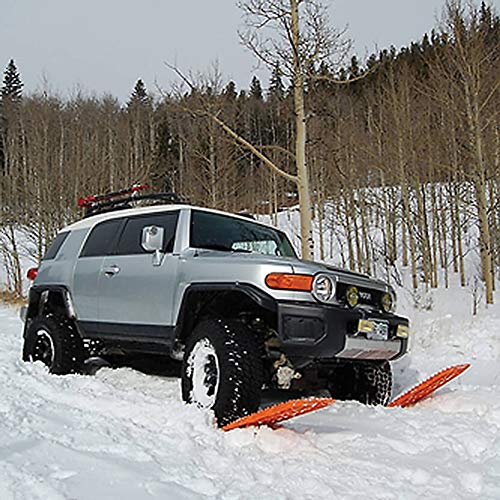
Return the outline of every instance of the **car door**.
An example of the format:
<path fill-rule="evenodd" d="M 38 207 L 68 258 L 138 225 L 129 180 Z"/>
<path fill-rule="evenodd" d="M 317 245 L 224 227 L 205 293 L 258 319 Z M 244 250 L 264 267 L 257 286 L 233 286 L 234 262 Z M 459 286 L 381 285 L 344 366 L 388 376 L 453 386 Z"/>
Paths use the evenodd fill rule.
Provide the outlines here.
<path fill-rule="evenodd" d="M 136 335 L 142 337 L 165 336 L 172 324 L 172 310 L 173 294 L 176 281 L 178 258 L 172 254 L 173 250 L 179 211 L 167 211 L 162 213 L 136 216 L 127 218 L 116 247 L 115 254 L 104 258 L 99 281 L 99 320 L 103 330 L 109 329 L 109 333 Z M 145 251 L 142 244 L 143 229 L 152 226 L 164 228 L 163 248 L 159 256 Z"/>
<path fill-rule="evenodd" d="M 98 323 L 98 303 L 99 299 L 98 290 L 100 276 L 104 257 L 108 254 L 113 251 L 122 226 L 126 222 L 122 219 L 112 219 L 98 224 L 92 228 L 86 238 L 77 260 L 74 268 L 72 288 L 72 298 L 79 321 L 83 322 L 94 323 Z M 94 325 L 88 325 L 91 331 Z"/>

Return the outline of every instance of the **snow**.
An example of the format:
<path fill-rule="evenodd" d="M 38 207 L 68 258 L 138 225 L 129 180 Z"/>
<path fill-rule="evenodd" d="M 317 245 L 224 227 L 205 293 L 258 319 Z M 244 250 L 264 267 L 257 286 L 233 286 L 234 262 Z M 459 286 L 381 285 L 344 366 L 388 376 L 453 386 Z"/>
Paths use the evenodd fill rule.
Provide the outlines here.
<path fill-rule="evenodd" d="M 369 408 L 353 402 L 339 402 L 319 412 L 298 418 L 275 432 L 267 428 L 235 430 L 225 434 L 214 426 L 210 413 L 181 403 L 179 380 L 143 374 L 131 369 L 100 368 L 94 376 L 51 376 L 41 364 L 24 364 L 20 359 L 22 326 L 15 310 L 0 305 L 0 499 L 126 499 L 258 498 L 263 499 L 316 498 L 454 498 L 500 498 L 500 306 L 481 311 L 479 317 L 470 317 L 467 292 L 458 290 L 434 292 L 434 311 L 418 312 L 403 303 L 413 322 L 412 354 L 395 364 L 396 394 L 450 364 L 471 361 L 471 369 L 431 398 L 410 409 Z"/>
<path fill-rule="evenodd" d="M 394 397 L 439 370 L 453 364 L 471 362 L 472 368 L 427 400 L 410 409 L 369 408 L 353 402 L 338 402 L 326 409 L 295 419 L 276 432 L 267 428 L 235 430 L 225 434 L 214 426 L 211 414 L 181 402 L 179 380 L 148 375 L 129 369 L 100 368 L 94 376 L 51 376 L 41 364 L 26 364 L 21 361 L 22 325 L 14 309 L 0 306 L 0 500 L 107 499 L 238 499 L 399 498 L 500 499 L 500 306 L 480 307 L 478 316 L 472 317 L 471 288 L 460 289 L 453 274 L 450 288 L 424 292 L 421 303 L 432 304 L 432 310 L 416 310 L 406 274 L 402 273 L 407 286 L 398 290 L 398 311 L 411 318 L 411 354 L 394 364 Z M 279 215 L 279 225 L 291 235 L 298 234 L 298 217 L 290 211 Z M 332 263 L 343 264 L 336 238 Z"/>

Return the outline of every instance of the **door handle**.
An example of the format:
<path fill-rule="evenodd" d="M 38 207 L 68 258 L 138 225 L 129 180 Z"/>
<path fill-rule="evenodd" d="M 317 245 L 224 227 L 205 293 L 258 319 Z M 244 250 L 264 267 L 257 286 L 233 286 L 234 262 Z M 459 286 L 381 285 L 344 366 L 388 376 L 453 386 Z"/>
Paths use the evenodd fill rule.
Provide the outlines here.
<path fill-rule="evenodd" d="M 103 269 L 104 274 L 109 277 L 111 277 L 119 273 L 120 269 L 118 266 L 114 265 L 113 265 Z"/>

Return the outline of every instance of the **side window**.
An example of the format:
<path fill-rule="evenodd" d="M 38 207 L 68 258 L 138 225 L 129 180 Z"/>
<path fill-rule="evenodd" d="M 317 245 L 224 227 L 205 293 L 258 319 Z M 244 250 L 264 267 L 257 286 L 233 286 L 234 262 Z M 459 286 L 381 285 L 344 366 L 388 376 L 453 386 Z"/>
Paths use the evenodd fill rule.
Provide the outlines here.
<path fill-rule="evenodd" d="M 57 255 L 64 242 L 70 233 L 68 230 L 67 232 L 59 233 L 53 241 L 44 256 L 42 260 L 49 260 L 54 259 Z"/>
<path fill-rule="evenodd" d="M 165 213 L 146 216 L 135 217 L 128 220 L 118 243 L 117 252 L 118 255 L 130 255 L 147 253 L 141 246 L 142 231 L 144 227 L 151 226 L 158 226 L 164 228 L 164 236 L 163 253 L 171 253 L 173 249 L 176 231 L 178 216 L 178 212 L 165 212 Z"/>
<path fill-rule="evenodd" d="M 80 254 L 80 257 L 104 256 L 110 254 L 113 249 L 113 245 L 116 240 L 117 235 L 124 219 L 114 219 L 99 224 L 95 226 L 88 238 Z"/>

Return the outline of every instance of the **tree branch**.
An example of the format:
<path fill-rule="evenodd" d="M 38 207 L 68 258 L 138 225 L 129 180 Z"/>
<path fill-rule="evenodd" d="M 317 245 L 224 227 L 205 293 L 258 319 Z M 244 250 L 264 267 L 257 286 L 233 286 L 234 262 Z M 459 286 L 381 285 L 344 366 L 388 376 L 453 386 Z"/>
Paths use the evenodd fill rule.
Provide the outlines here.
<path fill-rule="evenodd" d="M 345 80 L 337 80 L 327 75 L 320 75 L 312 74 L 308 75 L 308 79 L 315 81 L 326 81 L 330 83 L 338 85 L 349 84 L 363 79 L 374 72 L 378 68 L 379 64 L 376 65 L 361 75 L 357 77 L 352 78 Z"/>
<path fill-rule="evenodd" d="M 216 123 L 231 137 L 238 143 L 243 146 L 251 152 L 270 168 L 283 177 L 292 182 L 297 183 L 298 181 L 298 177 L 294 175 L 288 173 L 282 170 L 270 160 L 267 156 L 262 153 L 254 146 L 249 142 L 237 133 L 216 115 L 212 115 L 207 113 L 210 118 Z"/>
<path fill-rule="evenodd" d="M 195 110 L 189 109 L 176 103 L 177 107 L 188 113 L 209 117 L 212 120 L 218 125 L 232 138 L 238 143 L 243 146 L 263 162 L 267 166 L 286 179 L 297 184 L 299 178 L 295 175 L 289 174 L 281 169 L 255 146 L 241 136 L 229 126 L 216 114 L 207 110 Z M 172 70 L 190 87 L 193 92 L 197 90 L 196 86 L 176 67 L 165 62 L 165 65 Z"/>

